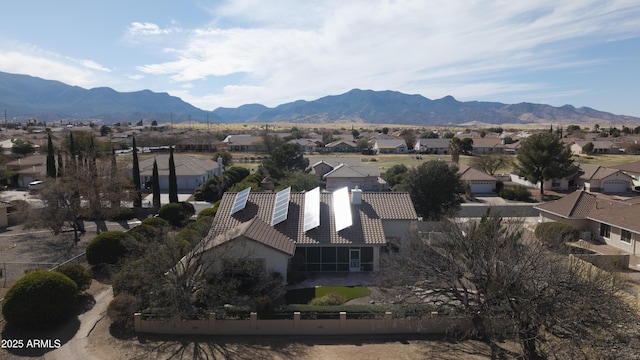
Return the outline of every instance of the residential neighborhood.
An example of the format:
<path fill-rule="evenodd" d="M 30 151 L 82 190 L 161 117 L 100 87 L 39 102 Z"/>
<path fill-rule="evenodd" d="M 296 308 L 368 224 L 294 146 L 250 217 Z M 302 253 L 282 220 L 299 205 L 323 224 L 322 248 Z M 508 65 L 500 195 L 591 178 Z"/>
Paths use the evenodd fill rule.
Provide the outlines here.
<path fill-rule="evenodd" d="M 500 220 L 520 221 L 530 237 L 540 224 L 558 223 L 573 227 L 579 236 L 568 244 L 579 251 L 590 251 L 593 257 L 581 257 L 585 264 L 601 264 L 614 259 L 625 275 L 640 271 L 640 235 L 634 210 L 640 203 L 637 190 L 640 168 L 632 155 L 621 152 L 601 152 L 597 143 L 588 153 L 576 151 L 586 145 L 544 130 L 511 131 L 504 138 L 499 132 L 468 129 L 404 129 L 383 134 L 375 129 L 282 129 L 238 131 L 224 128 L 220 133 L 203 129 L 136 126 L 76 126 L 47 129 L 53 148 L 50 152 L 47 136 L 24 153 L 14 146 L 3 151 L 5 191 L 0 193 L 0 226 L 8 231 L 26 226 L 37 212 L 40 229 L 54 229 L 75 239 L 81 262 L 95 270 L 99 267 L 88 250 L 101 234 L 120 233 L 156 250 L 134 252 L 111 265 L 122 273 L 112 286 L 114 301 L 121 301 L 124 291 L 138 298 L 140 305 L 124 318 L 131 322 L 130 331 L 142 333 L 219 334 L 221 328 L 194 321 L 190 331 L 169 318 L 163 324 L 146 314 L 150 303 L 177 306 L 168 298 L 161 300 L 139 293 L 159 285 L 162 279 L 138 279 L 149 271 L 140 261 L 162 263 L 169 280 L 199 283 L 190 297 L 195 306 L 249 304 L 253 317 L 224 326 L 241 326 L 233 334 L 296 334 L 296 330 L 280 323 L 265 327 L 255 298 L 281 310 L 289 305 L 282 296 L 303 286 L 361 286 L 374 288 L 389 275 L 390 258 L 413 255 L 414 240 L 435 247 L 449 235 L 441 229 L 447 217 L 467 224 L 481 223 L 493 211 Z M 572 169 L 559 177 L 535 181 L 517 165 L 519 151 L 529 151 L 526 141 L 539 138 L 552 137 L 571 154 Z M 435 324 L 410 320 L 371 320 L 371 329 L 357 327 L 352 321 L 328 323 L 323 327 L 294 316 L 298 331 L 308 334 L 428 333 L 439 329 Z M 434 172 L 416 177 L 434 164 L 443 164 L 460 186 L 447 216 L 422 211 L 430 193 L 449 194 Z M 380 295 L 363 297 L 372 304 L 384 304 L 387 313 L 418 304 L 402 300 L 407 295 L 394 288 L 395 300 Z M 467 310 L 451 297 L 439 305 L 421 294 L 432 313 Z M 6 290 L 23 275 L 8 257 L 4 257 Z M 454 161 L 452 138 L 471 139 L 474 148 Z M 69 192 L 79 194 L 78 202 L 54 205 L 51 196 L 58 198 Z M 11 144 L 20 139 L 30 141 L 33 132 L 13 131 Z M 124 222 L 109 214 L 123 214 L 122 209 L 131 209 Z M 616 139 L 615 144 L 635 144 L 631 133 L 628 139 Z M 446 319 L 448 326 L 466 327 Z M 52 263 L 61 264 L 68 259 L 55 258 Z M 525 197 L 508 195 L 518 191 Z M 153 247 L 164 242 L 164 250 Z M 165 259 L 168 250 L 177 252 Z M 260 285 L 270 291 L 259 292 Z"/>

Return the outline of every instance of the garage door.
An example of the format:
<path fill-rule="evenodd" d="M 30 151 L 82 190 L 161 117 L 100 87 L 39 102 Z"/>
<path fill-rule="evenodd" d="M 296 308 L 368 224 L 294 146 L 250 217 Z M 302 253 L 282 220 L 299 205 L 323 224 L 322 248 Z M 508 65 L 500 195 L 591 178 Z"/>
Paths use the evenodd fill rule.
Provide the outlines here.
<path fill-rule="evenodd" d="M 477 182 L 475 183 L 471 183 L 470 185 L 470 189 L 472 193 L 477 194 L 486 193 L 490 193 L 492 192 L 494 187 L 493 182 Z"/>
<path fill-rule="evenodd" d="M 623 181 L 609 181 L 603 183 L 603 192 L 608 193 L 622 193 L 627 191 L 628 183 Z"/>

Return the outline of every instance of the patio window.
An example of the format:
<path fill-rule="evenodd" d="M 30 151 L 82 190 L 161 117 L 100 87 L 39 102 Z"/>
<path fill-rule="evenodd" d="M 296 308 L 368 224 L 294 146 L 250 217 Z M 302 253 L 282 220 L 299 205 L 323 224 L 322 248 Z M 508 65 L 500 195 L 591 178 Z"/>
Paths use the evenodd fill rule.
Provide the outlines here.
<path fill-rule="evenodd" d="M 621 230 L 621 241 L 625 242 L 626 243 L 631 243 L 632 236 L 630 231 L 625 230 Z"/>
<path fill-rule="evenodd" d="M 610 225 L 601 223 L 600 226 L 600 236 L 606 238 L 610 238 L 611 228 L 611 226 Z"/>

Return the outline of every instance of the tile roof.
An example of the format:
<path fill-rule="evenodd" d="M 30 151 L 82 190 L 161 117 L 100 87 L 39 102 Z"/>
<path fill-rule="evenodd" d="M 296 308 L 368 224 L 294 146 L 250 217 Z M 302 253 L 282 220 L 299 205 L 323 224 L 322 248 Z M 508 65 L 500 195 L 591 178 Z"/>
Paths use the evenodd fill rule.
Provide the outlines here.
<path fill-rule="evenodd" d="M 176 176 L 195 176 L 207 174 L 208 172 L 218 168 L 217 162 L 210 159 L 202 159 L 183 154 L 179 154 L 174 153 L 174 161 L 176 168 Z M 139 161 L 140 174 L 143 176 L 152 176 L 152 172 L 154 159 L 157 161 L 158 169 L 158 174 L 161 176 L 169 174 L 169 154 L 159 154 Z"/>
<path fill-rule="evenodd" d="M 202 250 L 205 251 L 242 236 L 282 252 L 289 255 L 293 255 L 295 251 L 295 245 L 292 239 L 277 231 L 259 218 L 256 217 L 248 221 L 240 224 L 234 228 L 220 234 L 207 243 Z"/>
<path fill-rule="evenodd" d="M 380 177 L 380 172 L 377 166 L 351 166 L 343 164 L 340 164 L 330 171 L 323 176 L 323 178 L 353 178 L 376 177 Z"/>
<path fill-rule="evenodd" d="M 362 193 L 362 203 L 358 205 L 351 205 L 351 210 L 353 222 L 352 226 L 339 232 L 335 232 L 335 221 L 331 210 L 332 204 L 332 193 L 322 192 L 320 196 L 320 226 L 304 233 L 304 192 L 292 192 L 290 198 L 288 219 L 272 227 L 275 231 L 299 244 L 316 245 L 344 244 L 349 245 L 381 245 L 387 243 L 381 220 L 417 220 L 417 215 L 408 193 L 395 192 L 373 193 L 366 192 Z M 244 209 L 230 216 L 230 212 L 237 193 L 227 192 L 223 196 L 213 225 L 207 237 L 211 241 L 231 230 L 256 218 L 267 224 L 271 224 L 271 218 L 276 193 L 250 193 Z M 255 234 L 265 234 L 260 232 L 256 230 Z"/>
<path fill-rule="evenodd" d="M 628 173 L 635 174 L 640 174 L 640 161 L 633 161 L 635 162 L 631 162 L 613 166 L 610 168 L 621 170 Z"/>
<path fill-rule="evenodd" d="M 406 143 L 404 140 L 382 139 L 377 139 L 375 147 L 380 148 L 390 149 L 394 149 L 400 147 L 406 147 Z"/>
<path fill-rule="evenodd" d="M 461 180 L 466 181 L 497 181 L 496 178 L 483 172 L 473 168 L 467 165 L 459 164 L 459 168 L 458 172 L 461 176 Z"/>
<path fill-rule="evenodd" d="M 541 204 L 534 206 L 534 208 L 567 218 L 586 218 L 589 214 L 591 210 L 595 207 L 597 196 L 591 193 L 584 191 L 576 191 L 560 199 L 554 201 Z"/>
<path fill-rule="evenodd" d="M 534 207 L 539 210 L 572 219 L 587 219 L 608 224 L 628 230 L 640 234 L 640 198 L 634 198 L 626 200 L 621 200 L 610 197 L 599 196 L 585 191 L 577 191 L 568 195 L 561 199 L 551 202 L 538 205 Z"/>
<path fill-rule="evenodd" d="M 362 164 L 362 159 L 358 157 L 340 157 L 334 156 L 336 157 L 318 157 L 310 158 L 311 167 L 313 167 L 322 162 L 323 162 L 332 167 L 335 167 L 341 164 L 344 164 L 352 166 L 358 166 Z"/>

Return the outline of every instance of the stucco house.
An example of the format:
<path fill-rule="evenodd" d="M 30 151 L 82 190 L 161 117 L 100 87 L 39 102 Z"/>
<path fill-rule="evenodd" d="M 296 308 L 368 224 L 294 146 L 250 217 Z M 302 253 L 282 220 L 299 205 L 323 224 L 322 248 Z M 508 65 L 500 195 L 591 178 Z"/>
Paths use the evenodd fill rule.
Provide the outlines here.
<path fill-rule="evenodd" d="M 17 174 L 17 187 L 26 188 L 32 182 L 36 180 L 44 180 L 46 176 L 46 154 L 39 154 L 17 159 L 6 164 L 7 169 Z"/>
<path fill-rule="evenodd" d="M 408 149 L 405 141 L 403 140 L 383 140 L 377 139 L 371 149 L 377 154 L 389 154 L 393 153 L 402 154 L 407 153 Z"/>
<path fill-rule="evenodd" d="M 574 179 L 575 185 L 588 191 L 592 192 L 615 193 L 622 193 L 631 191 L 633 184 L 633 178 L 621 170 L 612 168 L 607 168 L 602 166 L 590 164 L 580 164 L 580 170 L 578 174 Z"/>
<path fill-rule="evenodd" d="M 223 170 L 221 157 L 218 162 L 208 159 L 203 159 L 183 154 L 176 153 L 174 156 L 177 183 L 179 191 L 193 192 L 197 187 L 213 176 L 220 176 Z M 139 161 L 140 176 L 143 187 L 151 183 L 153 171 L 153 165 L 155 159 L 157 161 L 160 189 L 163 191 L 168 191 L 169 185 L 169 154 L 160 154 Z"/>
<path fill-rule="evenodd" d="M 365 191 L 384 191 L 388 190 L 388 184 L 380 175 L 379 167 L 373 166 L 355 166 L 344 164 L 340 164 L 322 176 L 322 178 L 326 183 L 326 191 L 333 191 L 342 187 L 347 187 L 350 189 L 359 188 Z"/>
<path fill-rule="evenodd" d="M 599 154 L 621 154 L 621 149 L 617 144 L 612 141 L 608 140 L 579 140 L 570 145 L 571 152 L 576 155 L 585 154 L 583 148 L 586 144 L 591 143 L 594 145 L 592 153 Z"/>
<path fill-rule="evenodd" d="M 237 193 L 227 192 L 223 196 L 214 222 L 206 238 L 204 247 L 213 260 L 217 262 L 213 267 L 217 269 L 239 258 L 261 264 L 267 272 L 278 272 L 286 279 L 289 271 L 312 272 L 367 272 L 379 270 L 380 251 L 391 241 L 401 241 L 416 227 L 417 215 L 408 193 L 394 192 L 377 193 L 358 190 L 349 192 L 345 189 L 340 189 L 334 193 L 320 192 L 317 188 L 308 192 L 291 192 L 286 202 L 280 202 L 287 211 L 283 219 L 273 225 L 277 193 L 264 192 L 247 194 L 245 205 L 238 210 Z M 347 226 L 343 223 L 347 218 L 351 220 Z"/>
<path fill-rule="evenodd" d="M 459 167 L 458 174 L 460 174 L 461 180 L 469 184 L 471 193 L 474 194 L 482 194 L 491 193 L 495 192 L 496 188 L 497 179 L 490 175 L 464 164 L 459 164 L 458 167 Z"/>
<path fill-rule="evenodd" d="M 226 145 L 229 151 L 237 151 L 258 152 L 263 151 L 264 145 L 262 138 L 257 136 L 242 134 L 236 135 L 229 135 L 221 142 Z"/>
<path fill-rule="evenodd" d="M 640 186 L 640 161 L 631 162 L 622 164 L 610 167 L 613 169 L 617 169 L 622 171 L 633 178 L 633 186 Z"/>
<path fill-rule="evenodd" d="M 344 164 L 351 166 L 361 166 L 362 163 L 361 158 L 349 157 L 326 157 L 322 158 L 315 158 L 314 161 L 315 161 L 310 167 L 310 172 L 317 175 L 321 177 L 332 170 L 339 165 Z"/>
<path fill-rule="evenodd" d="M 357 146 L 355 142 L 346 140 L 338 140 L 336 141 L 335 141 L 325 145 L 325 147 L 328 151 L 335 152 L 356 152 L 357 150 Z"/>
<path fill-rule="evenodd" d="M 566 223 L 574 226 L 580 231 L 583 238 L 587 237 L 601 241 L 620 250 L 625 253 L 635 255 L 640 255 L 640 220 L 640 198 L 637 197 L 623 200 L 584 191 L 576 191 L 558 200 L 534 206 L 539 212 L 540 222 L 554 221 Z"/>
<path fill-rule="evenodd" d="M 419 153 L 436 154 L 449 154 L 449 149 L 450 139 L 432 138 L 422 138 L 417 140 L 414 146 L 414 150 Z"/>

